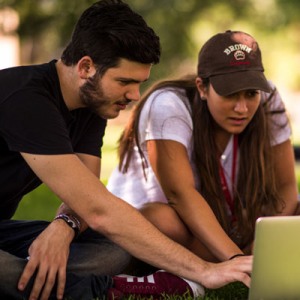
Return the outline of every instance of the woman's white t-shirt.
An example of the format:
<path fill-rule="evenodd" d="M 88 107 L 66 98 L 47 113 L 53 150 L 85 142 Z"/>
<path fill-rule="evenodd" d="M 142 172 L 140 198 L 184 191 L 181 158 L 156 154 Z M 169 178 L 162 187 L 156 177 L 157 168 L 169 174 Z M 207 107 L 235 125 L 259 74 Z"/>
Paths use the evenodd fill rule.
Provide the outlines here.
<path fill-rule="evenodd" d="M 147 163 L 146 179 L 143 172 L 141 159 L 136 146 L 127 173 L 120 172 L 118 168 L 114 169 L 109 179 L 107 186 L 108 190 L 117 196 L 139 209 L 144 203 L 158 201 L 167 203 L 167 200 L 157 179 L 150 165 L 147 151 L 146 142 L 150 140 L 171 140 L 176 141 L 185 146 L 194 174 L 196 185 L 198 181 L 195 171 L 195 167 L 191 157 L 193 144 L 192 134 L 193 128 L 189 103 L 184 91 L 180 89 L 167 89 L 155 91 L 147 100 L 142 110 L 139 123 L 139 141 Z M 283 127 L 271 128 L 274 140 L 270 141 L 272 145 L 280 144 L 289 139 L 291 134 L 291 129 L 288 123 L 288 119 L 286 113 L 279 113 L 272 116 L 275 120 L 276 124 L 288 124 Z M 230 183 L 229 174 L 231 175 L 233 147 L 233 137 L 229 141 L 221 159 L 227 183 Z M 271 109 L 281 109 L 285 107 L 279 94 L 276 93 L 272 103 Z M 269 95 L 268 93 L 262 92 L 262 101 L 266 101 Z M 232 186 L 228 186 L 229 190 L 232 190 Z M 270 81 L 271 87 L 275 87 Z"/>

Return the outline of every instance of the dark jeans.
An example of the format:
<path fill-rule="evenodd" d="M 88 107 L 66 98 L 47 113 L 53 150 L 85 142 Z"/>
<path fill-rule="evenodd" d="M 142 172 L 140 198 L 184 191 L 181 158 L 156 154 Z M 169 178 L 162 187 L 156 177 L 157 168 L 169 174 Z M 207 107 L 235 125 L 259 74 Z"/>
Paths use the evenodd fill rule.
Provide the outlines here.
<path fill-rule="evenodd" d="M 69 258 L 67 268 L 67 281 L 64 295 L 66 299 L 74 299 L 90 300 L 98 298 L 101 299 L 106 295 L 107 289 L 111 287 L 112 283 L 111 275 L 115 275 L 121 273 L 129 263 L 131 256 L 121 248 L 113 243 L 103 236 L 89 229 L 78 237 L 78 239 L 71 244 Z M 26 221 L 6 220 L 0 222 L 0 299 L 25 299 L 29 296 L 33 280 L 24 293 L 20 293 L 17 289 L 17 284 L 20 276 L 27 262 L 28 249 L 34 239 L 48 226 L 49 222 L 41 221 Z M 54 288 L 50 299 L 55 299 L 56 289 Z"/>

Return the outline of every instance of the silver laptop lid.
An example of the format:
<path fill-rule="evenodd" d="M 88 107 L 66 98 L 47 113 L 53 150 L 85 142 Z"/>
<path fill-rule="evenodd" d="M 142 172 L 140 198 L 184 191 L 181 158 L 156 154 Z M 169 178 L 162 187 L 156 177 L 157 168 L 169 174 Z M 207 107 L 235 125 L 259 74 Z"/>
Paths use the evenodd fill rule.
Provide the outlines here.
<path fill-rule="evenodd" d="M 249 300 L 266 299 L 274 300 L 278 299 L 282 300 L 287 299 L 300 299 L 300 216 L 283 216 L 279 217 L 264 217 L 257 220 L 255 234 L 253 266 L 251 278 L 252 278 L 249 294 Z"/>

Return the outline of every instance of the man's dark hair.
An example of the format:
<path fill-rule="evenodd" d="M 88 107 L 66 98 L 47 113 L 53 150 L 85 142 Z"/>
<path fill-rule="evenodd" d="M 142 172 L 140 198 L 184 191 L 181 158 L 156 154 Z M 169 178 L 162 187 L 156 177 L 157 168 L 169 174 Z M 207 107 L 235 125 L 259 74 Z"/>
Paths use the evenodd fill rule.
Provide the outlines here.
<path fill-rule="evenodd" d="M 103 0 L 95 3 L 83 12 L 76 25 L 73 32 L 71 41 L 63 52 L 61 59 L 65 65 L 69 66 L 74 65 L 84 56 L 90 56 L 98 68 L 98 73 L 103 74 L 109 68 L 117 66 L 121 57 L 131 61 L 149 64 L 149 63 L 156 64 L 159 62 L 161 50 L 159 38 L 140 15 L 136 13 L 126 4 L 119 0 Z"/>

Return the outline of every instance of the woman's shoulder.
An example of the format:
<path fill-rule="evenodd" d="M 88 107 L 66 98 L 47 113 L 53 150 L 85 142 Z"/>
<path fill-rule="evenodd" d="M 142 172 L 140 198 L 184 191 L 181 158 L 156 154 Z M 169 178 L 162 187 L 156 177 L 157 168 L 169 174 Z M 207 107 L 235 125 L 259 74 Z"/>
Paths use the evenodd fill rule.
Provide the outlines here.
<path fill-rule="evenodd" d="M 268 81 L 270 88 L 270 92 L 261 92 L 261 97 L 262 101 L 264 104 L 268 104 L 268 106 L 271 110 L 276 109 L 284 109 L 285 106 L 282 98 L 279 91 L 278 90 L 276 85 L 270 80 L 268 80 Z"/>
<path fill-rule="evenodd" d="M 159 89 L 155 91 L 148 97 L 147 102 L 147 106 L 153 110 L 161 110 L 165 109 L 174 110 L 180 109 L 178 110 L 187 110 L 190 114 L 190 105 L 184 89 L 172 87 L 169 87 L 165 88 Z"/>
<path fill-rule="evenodd" d="M 158 89 L 154 91 L 153 91 L 149 97 L 149 99 L 156 99 L 163 98 L 167 97 L 168 99 L 170 97 L 174 99 L 176 98 L 182 100 L 185 98 L 187 98 L 184 89 L 176 87 L 166 87 Z"/>

